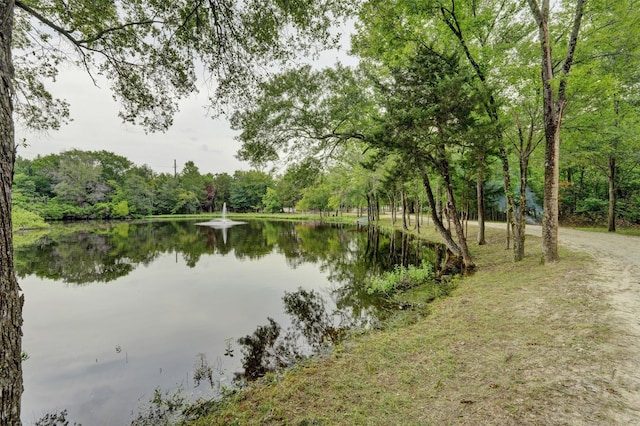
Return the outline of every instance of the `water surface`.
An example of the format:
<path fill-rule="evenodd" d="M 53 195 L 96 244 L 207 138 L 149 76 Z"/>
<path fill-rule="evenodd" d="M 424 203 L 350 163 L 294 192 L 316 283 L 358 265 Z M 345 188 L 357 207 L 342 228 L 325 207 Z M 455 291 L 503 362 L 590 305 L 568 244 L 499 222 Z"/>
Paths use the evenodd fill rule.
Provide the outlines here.
<path fill-rule="evenodd" d="M 291 319 L 283 310 L 283 295 L 300 289 L 313 290 L 323 296 L 329 309 L 338 308 L 359 319 L 373 314 L 374 304 L 361 285 L 368 275 L 388 269 L 397 263 L 417 262 L 424 254 L 396 236 L 382 236 L 376 232 L 359 232 L 352 227 L 303 223 L 254 221 L 225 230 L 199 227 L 192 221 L 86 226 L 56 230 L 32 243 L 15 249 L 19 281 L 25 295 L 23 348 L 30 357 L 24 364 L 23 422 L 32 424 L 46 413 L 67 409 L 69 420 L 88 425 L 127 425 L 153 396 L 155 388 L 167 393 L 180 388 L 191 398 L 214 395 L 220 385 L 230 384 L 235 374 L 242 370 L 242 349 L 236 341 L 272 318 L 284 328 L 290 326 Z M 214 372 L 215 384 L 194 382 L 195 369 L 204 358 Z"/>

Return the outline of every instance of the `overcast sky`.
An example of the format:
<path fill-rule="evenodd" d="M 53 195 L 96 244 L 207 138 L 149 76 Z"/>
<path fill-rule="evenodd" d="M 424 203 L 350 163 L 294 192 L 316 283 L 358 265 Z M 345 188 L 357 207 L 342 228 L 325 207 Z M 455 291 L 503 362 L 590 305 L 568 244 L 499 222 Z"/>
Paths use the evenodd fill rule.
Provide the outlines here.
<path fill-rule="evenodd" d="M 179 173 L 187 161 L 193 161 L 202 173 L 232 173 L 237 170 L 249 170 L 251 165 L 234 158 L 240 144 L 233 139 L 237 133 L 231 130 L 227 121 L 223 119 L 212 119 L 207 114 L 207 89 L 203 86 L 200 92 L 181 102 L 180 110 L 174 118 L 174 124 L 167 132 L 146 134 L 141 127 L 123 123 L 118 116 L 119 106 L 112 98 L 108 82 L 97 88 L 88 75 L 81 70 L 70 68 L 60 68 L 56 84 L 51 87 L 53 95 L 68 100 L 73 121 L 58 130 L 43 134 L 26 133 L 18 124 L 16 131 L 16 141 L 26 138 L 27 147 L 18 147 L 18 155 L 29 159 L 50 154 L 57 154 L 67 150 L 76 149 L 91 151 L 104 150 L 123 156 L 139 166 L 146 164 L 159 173 L 174 173 L 174 159 Z M 319 67 L 331 66 L 339 59 L 342 63 L 352 64 L 356 62 L 345 53 L 349 44 L 349 33 L 353 23 L 342 26 L 344 48 L 326 53 L 313 64 Z"/>
<path fill-rule="evenodd" d="M 145 133 L 141 127 L 123 123 L 118 116 L 119 106 L 112 98 L 107 81 L 102 87 L 96 87 L 86 73 L 73 69 L 61 69 L 58 80 L 53 89 L 55 96 L 64 98 L 69 102 L 73 121 L 58 130 L 43 134 L 25 133 L 19 126 L 16 131 L 16 140 L 26 137 L 28 146 L 18 148 L 18 155 L 32 159 L 36 157 L 72 149 L 89 150 L 106 150 L 125 157 L 137 165 L 146 164 L 158 173 L 173 173 L 175 159 L 179 173 L 187 161 L 193 161 L 203 173 L 232 173 L 237 170 L 248 170 L 251 166 L 234 158 L 240 144 L 233 139 L 235 134 L 224 119 L 213 119 L 206 115 L 207 93 L 205 89 L 182 102 L 180 110 L 175 117 L 173 126 L 165 133 Z"/>

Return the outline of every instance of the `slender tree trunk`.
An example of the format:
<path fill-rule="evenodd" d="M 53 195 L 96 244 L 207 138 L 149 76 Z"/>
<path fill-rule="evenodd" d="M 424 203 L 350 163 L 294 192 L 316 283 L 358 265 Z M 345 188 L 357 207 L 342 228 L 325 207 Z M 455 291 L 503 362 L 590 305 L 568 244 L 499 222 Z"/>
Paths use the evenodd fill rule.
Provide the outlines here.
<path fill-rule="evenodd" d="M 508 221 L 506 224 L 506 243 L 505 248 L 506 250 L 510 249 L 510 243 L 512 228 L 510 223 Z"/>
<path fill-rule="evenodd" d="M 14 95 L 13 84 L 14 73 L 11 52 L 14 0 L 0 1 L 0 177 L 0 425 L 20 425 L 20 407 L 23 385 L 21 359 L 23 297 L 15 275 L 13 251 L 11 210 L 12 200 L 11 192 L 15 159 L 15 149 L 12 99 Z"/>
<path fill-rule="evenodd" d="M 615 210 L 616 202 L 616 187 L 615 183 L 616 175 L 616 160 L 615 156 L 611 155 L 609 157 L 609 177 L 609 198 L 608 221 L 608 232 L 616 232 L 616 214 Z"/>
<path fill-rule="evenodd" d="M 442 221 L 446 220 L 445 219 L 444 215 L 444 211 L 442 203 L 442 189 L 440 185 L 438 185 L 436 189 L 436 204 L 435 206 L 436 210 L 436 214 L 440 219 Z"/>
<path fill-rule="evenodd" d="M 447 209 L 450 218 L 453 223 L 456 233 L 458 246 L 460 247 L 462 257 L 466 269 L 471 270 L 475 268 L 475 266 L 470 255 L 462 223 L 456 207 L 455 199 L 450 177 L 448 165 L 445 161 L 442 174 L 445 181 L 445 189 L 447 196 Z"/>
<path fill-rule="evenodd" d="M 449 230 L 444 225 L 441 219 L 438 215 L 438 210 L 436 206 L 436 202 L 427 173 L 423 170 L 421 170 L 422 178 L 430 208 L 431 216 L 437 231 L 443 239 L 444 243 L 448 250 L 458 257 L 462 257 L 462 252 L 460 248 L 453 238 Z"/>
<path fill-rule="evenodd" d="M 534 18 L 538 26 L 541 51 L 541 72 L 543 91 L 543 102 L 545 137 L 545 177 L 544 198 L 542 228 L 542 239 L 544 262 L 553 262 L 559 260 L 558 245 L 558 228 L 559 224 L 558 215 L 559 165 L 560 131 L 564 110 L 567 100 L 566 96 L 567 80 L 572 64 L 583 13 L 583 7 L 586 0 L 576 0 L 576 7 L 571 35 L 569 40 L 567 52 L 558 79 L 554 74 L 554 63 L 552 55 L 552 46 L 550 38 L 549 20 L 550 8 L 550 0 L 542 0 L 541 8 L 536 0 L 528 0 Z M 559 80 L 556 99 L 554 86 L 556 80 Z"/>
<path fill-rule="evenodd" d="M 402 198 L 402 224 L 403 230 L 408 230 L 407 217 L 407 205 L 406 192 L 403 190 L 401 194 Z"/>
<path fill-rule="evenodd" d="M 507 151 L 503 146 L 500 146 L 499 151 L 499 157 L 502 163 L 503 183 L 505 191 L 506 203 L 506 216 L 507 226 L 506 245 L 506 249 L 510 249 L 510 242 L 511 234 L 514 234 L 515 230 L 515 205 L 512 192 L 510 169 Z"/>
<path fill-rule="evenodd" d="M 520 261 L 524 259 L 525 249 L 526 229 L 526 212 L 527 208 L 526 193 L 527 183 L 528 161 L 529 152 L 524 150 L 520 154 L 520 207 L 516 223 L 514 235 L 514 261 Z"/>
<path fill-rule="evenodd" d="M 389 196 L 390 204 L 391 216 L 392 226 L 395 226 L 396 220 L 396 211 L 395 194 Z"/>
<path fill-rule="evenodd" d="M 484 184 L 483 169 L 481 165 L 478 169 L 478 174 L 476 182 L 477 198 L 478 224 L 477 245 L 486 245 L 485 232 L 485 222 L 484 207 L 485 203 L 484 196 Z M 482 158 L 481 161 L 485 161 Z"/>

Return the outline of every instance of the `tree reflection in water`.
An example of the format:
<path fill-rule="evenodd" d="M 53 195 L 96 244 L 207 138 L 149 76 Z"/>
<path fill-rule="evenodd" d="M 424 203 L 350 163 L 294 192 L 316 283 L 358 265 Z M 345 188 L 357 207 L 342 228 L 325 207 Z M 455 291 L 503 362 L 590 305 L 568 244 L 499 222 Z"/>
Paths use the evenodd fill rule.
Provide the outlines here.
<path fill-rule="evenodd" d="M 141 266 L 150 264 L 168 252 L 182 257 L 189 268 L 194 268 L 204 256 L 232 256 L 244 260 L 258 259 L 275 252 L 282 254 L 292 269 L 311 263 L 316 264 L 327 277 L 330 286 L 329 297 L 325 300 L 317 291 L 300 289 L 283 295 L 285 312 L 290 316 L 291 326 L 285 330 L 271 318 L 254 332 L 238 340 L 242 354 L 243 380 L 255 379 L 274 369 L 284 367 L 339 343 L 353 326 L 371 326 L 378 316 L 385 314 L 386 308 L 376 296 L 368 293 L 366 283 L 374 276 L 393 269 L 395 265 L 421 265 L 424 260 L 433 265 L 437 276 L 443 261 L 444 251 L 437 245 L 414 239 L 399 232 L 383 232 L 372 226 L 357 229 L 353 226 L 292 222 L 254 221 L 230 230 L 225 243 L 220 230 L 195 226 L 195 221 L 166 221 L 156 222 L 80 225 L 57 227 L 34 242 L 16 245 L 16 270 L 20 278 L 33 274 L 39 277 L 62 281 L 78 286 L 98 282 L 112 282 Z M 196 383 L 214 383 L 222 373 L 207 361 L 206 355 L 200 353 L 196 360 L 194 375 Z M 233 355 L 233 348 L 227 348 L 226 356 Z"/>
<path fill-rule="evenodd" d="M 242 363 L 244 371 L 236 374 L 236 381 L 251 381 L 263 376 L 269 372 L 290 366 L 308 357 L 320 354 L 341 342 L 346 336 L 349 330 L 363 325 L 368 319 L 355 319 L 346 312 L 341 312 L 337 309 L 330 313 L 327 309 L 324 298 L 316 291 L 299 288 L 296 292 L 285 292 L 283 299 L 285 307 L 285 312 L 291 317 L 291 325 L 281 337 L 281 326 L 271 318 L 267 318 L 270 324 L 258 326 L 253 334 L 238 339 L 244 357 Z"/>

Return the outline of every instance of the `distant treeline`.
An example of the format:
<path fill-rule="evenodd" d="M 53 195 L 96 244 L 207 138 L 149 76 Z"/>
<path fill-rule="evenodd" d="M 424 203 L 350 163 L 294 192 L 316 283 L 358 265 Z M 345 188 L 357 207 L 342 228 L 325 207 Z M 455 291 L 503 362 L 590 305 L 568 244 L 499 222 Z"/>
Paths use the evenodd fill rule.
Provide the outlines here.
<path fill-rule="evenodd" d="M 49 220 L 122 219 L 165 214 L 187 214 L 220 212 L 225 202 L 230 212 L 277 212 L 295 210 L 333 212 L 354 209 L 364 215 L 368 209 L 383 210 L 402 210 L 412 214 L 426 211 L 426 203 L 419 185 L 408 181 L 399 186 L 387 177 L 381 178 L 365 168 L 337 166 L 326 169 L 317 159 L 309 159 L 289 166 L 282 174 L 276 175 L 254 170 L 212 174 L 202 174 L 192 161 L 185 163 L 181 171 L 175 174 L 157 173 L 145 165 L 138 167 L 126 158 L 107 151 L 88 151 L 72 150 L 56 154 L 51 154 L 31 160 L 17 157 L 13 188 L 14 228 L 16 211 Z M 562 186 L 560 203 L 562 219 L 594 223 L 607 221 L 607 182 L 596 175 L 582 172 L 577 177 L 569 175 L 567 180 L 575 184 Z M 629 223 L 640 223 L 640 205 L 637 200 L 640 186 L 637 175 L 632 175 L 635 179 L 627 179 L 618 189 L 618 218 Z M 487 184 L 485 188 L 487 200 L 486 213 L 490 219 L 504 211 L 504 193 L 498 185 Z M 476 218 L 474 191 L 466 190 L 457 194 L 468 218 Z M 540 201 L 537 191 L 531 194 L 530 207 Z M 470 180 L 461 188 L 472 188 L 475 183 Z M 534 219 L 540 212 L 531 213 Z"/>
<path fill-rule="evenodd" d="M 274 180 L 268 175 L 258 171 L 236 171 L 233 176 L 226 173 L 214 174 L 202 174 L 191 160 L 185 164 L 181 172 L 176 174 L 156 173 L 146 165 L 140 166 L 134 164 L 126 158 L 107 151 L 88 151 L 72 150 L 56 154 L 51 154 L 30 160 L 19 157 L 16 162 L 13 190 L 13 207 L 36 213 L 46 220 L 117 219 L 160 214 L 183 214 L 219 211 L 225 201 L 231 210 L 245 212 L 263 208 L 262 199 L 268 188 L 274 186 Z"/>

